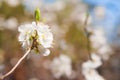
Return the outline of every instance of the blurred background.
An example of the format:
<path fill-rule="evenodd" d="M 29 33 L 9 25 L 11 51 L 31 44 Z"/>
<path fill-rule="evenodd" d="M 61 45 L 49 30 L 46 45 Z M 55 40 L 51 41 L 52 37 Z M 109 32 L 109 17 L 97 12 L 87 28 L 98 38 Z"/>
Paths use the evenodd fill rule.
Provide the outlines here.
<path fill-rule="evenodd" d="M 9 71 L 24 54 L 24 50 L 22 49 L 21 45 L 18 41 L 18 34 L 19 36 L 18 30 L 17 30 L 19 26 L 26 23 L 30 23 L 35 20 L 34 16 L 34 12 L 36 8 L 36 7 L 40 8 L 42 18 L 44 23 L 48 24 L 49 25 L 54 36 L 54 41 L 53 48 L 51 48 L 51 53 L 50 55 L 46 57 L 42 56 L 39 54 L 32 54 L 28 55 L 28 56 L 11 75 L 4 79 L 7 80 L 85 80 L 85 79 L 82 73 L 82 69 L 81 67 L 82 63 L 88 60 L 87 37 L 84 35 L 83 26 L 86 17 L 86 13 L 89 13 L 88 25 L 87 26 L 88 28 L 96 30 L 97 29 L 102 29 L 104 32 L 104 38 L 106 41 L 104 49 L 100 50 L 93 48 L 95 47 L 91 47 L 91 54 L 92 52 L 99 53 L 103 53 L 102 56 L 104 56 L 103 61 L 102 59 L 103 65 L 98 68 L 97 70 L 101 76 L 102 75 L 106 80 L 120 80 L 120 48 L 119 50 L 120 44 L 120 32 L 119 32 L 120 11 L 119 0 L 113 1 L 115 0 L 0 0 L 0 74 L 4 74 Z M 59 60 L 64 60 L 62 61 L 67 63 L 59 63 Z M 94 45 L 94 39 L 91 45 L 92 46 Z M 61 68 L 60 73 L 58 69 L 58 68 Z M 64 73 L 64 68 L 66 71 L 66 73 Z M 104 41 L 100 39 L 100 42 Z M 67 64 L 69 65 L 67 67 L 66 64 Z M 64 67 L 65 64 L 66 67 Z M 97 37 L 96 40 L 97 42 Z M 109 45 L 109 50 L 108 48 Z"/>

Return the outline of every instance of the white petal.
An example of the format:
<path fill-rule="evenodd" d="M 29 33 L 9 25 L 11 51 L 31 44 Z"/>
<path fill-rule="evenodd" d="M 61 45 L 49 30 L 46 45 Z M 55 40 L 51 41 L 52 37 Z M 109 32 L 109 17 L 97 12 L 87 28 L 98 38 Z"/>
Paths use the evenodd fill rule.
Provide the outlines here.
<path fill-rule="evenodd" d="M 47 48 L 43 54 L 44 56 L 48 56 L 50 54 L 50 50 L 48 49 Z"/>

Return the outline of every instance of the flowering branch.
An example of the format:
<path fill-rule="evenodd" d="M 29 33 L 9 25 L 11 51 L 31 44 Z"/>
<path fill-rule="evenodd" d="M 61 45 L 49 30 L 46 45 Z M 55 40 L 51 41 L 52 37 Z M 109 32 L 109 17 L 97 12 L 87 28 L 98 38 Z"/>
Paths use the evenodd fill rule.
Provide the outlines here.
<path fill-rule="evenodd" d="M 31 51 L 31 50 L 35 53 L 43 53 L 44 56 L 46 56 L 50 54 L 50 52 L 49 48 L 52 47 L 53 39 L 53 33 L 52 35 L 50 28 L 49 30 L 49 26 L 41 22 L 39 22 L 40 20 L 40 16 L 41 18 L 40 14 L 40 10 L 37 8 L 35 11 L 35 18 L 36 22 L 32 22 L 32 24 L 28 24 L 22 25 L 18 28 L 18 30 L 20 33 L 19 38 L 18 38 L 20 42 L 22 45 L 22 47 L 26 49 L 28 51 L 22 56 L 24 57 L 21 57 L 17 63 L 9 72 L 2 76 L 0 76 L 0 80 L 1 78 L 2 80 L 13 72 L 14 72 L 14 71 L 23 60 Z"/>
<path fill-rule="evenodd" d="M 8 72 L 4 75 L 0 76 L 0 79 L 3 80 L 4 78 L 8 76 L 15 71 L 15 70 L 19 65 L 26 57 L 30 52 L 31 50 L 31 48 L 29 48 L 26 53 L 22 56 L 13 68 Z"/>
<path fill-rule="evenodd" d="M 99 31 L 95 29 L 96 30 L 88 31 L 88 30 L 85 26 L 87 25 L 88 15 L 88 13 L 84 24 L 84 30 L 86 34 L 87 39 L 87 43 L 88 53 L 90 54 L 88 54 L 90 58 L 91 59 L 87 61 L 82 64 L 82 73 L 84 76 L 85 80 L 106 80 L 98 73 L 96 69 L 102 65 L 102 63 L 101 58 L 102 58 L 100 53 L 96 54 L 96 53 L 90 51 L 90 43 L 92 43 L 92 47 L 97 48 L 95 49 L 104 50 L 100 48 L 101 44 L 104 49 L 106 47 L 103 47 L 104 43 L 105 45 L 105 40 L 102 40 L 104 42 L 100 42 L 102 41 L 100 40 L 105 38 L 103 38 L 103 33 L 101 36 L 101 32 L 99 32 Z M 102 38 L 100 37 L 102 36 Z M 100 38 L 97 38 L 98 37 Z M 103 56 L 103 53 L 102 54 Z"/>

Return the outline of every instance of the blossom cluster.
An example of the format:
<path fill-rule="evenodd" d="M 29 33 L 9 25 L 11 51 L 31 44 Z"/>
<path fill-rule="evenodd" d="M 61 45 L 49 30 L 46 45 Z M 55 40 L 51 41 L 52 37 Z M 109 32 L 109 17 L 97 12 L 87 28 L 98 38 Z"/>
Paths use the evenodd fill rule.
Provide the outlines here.
<path fill-rule="evenodd" d="M 51 64 L 51 70 L 55 78 L 60 78 L 61 76 L 65 76 L 69 78 L 72 74 L 72 64 L 71 59 L 67 56 L 62 54 L 58 57 L 54 58 Z"/>
<path fill-rule="evenodd" d="M 19 37 L 19 41 L 21 42 L 23 48 L 27 49 L 31 47 L 34 52 L 40 53 L 41 52 L 46 54 L 44 54 L 45 56 L 48 55 L 50 53 L 49 48 L 52 47 L 53 39 L 53 33 L 52 35 L 50 28 L 49 30 L 49 26 L 42 23 L 40 23 L 32 22 L 32 24 L 28 24 L 22 25 L 18 28 L 18 30 L 20 33 Z"/>
<path fill-rule="evenodd" d="M 92 35 L 90 36 L 90 40 L 92 44 L 93 49 L 95 49 L 95 50 L 100 56 L 103 60 L 108 60 L 110 55 L 111 55 L 111 49 L 107 42 L 107 39 L 106 41 L 104 30 L 101 28 L 95 28 L 97 29 L 92 29 Z"/>

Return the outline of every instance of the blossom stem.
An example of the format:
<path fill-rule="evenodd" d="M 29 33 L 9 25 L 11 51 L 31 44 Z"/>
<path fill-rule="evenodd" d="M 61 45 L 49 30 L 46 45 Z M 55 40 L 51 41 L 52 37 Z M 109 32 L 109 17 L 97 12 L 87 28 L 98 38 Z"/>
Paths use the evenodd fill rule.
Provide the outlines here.
<path fill-rule="evenodd" d="M 30 53 L 31 49 L 30 47 L 25 54 L 21 57 L 13 68 L 8 72 L 4 75 L 0 76 L 0 80 L 2 80 L 6 77 L 8 76 L 15 71 L 15 70 L 19 65 L 26 57 L 29 53 Z"/>

